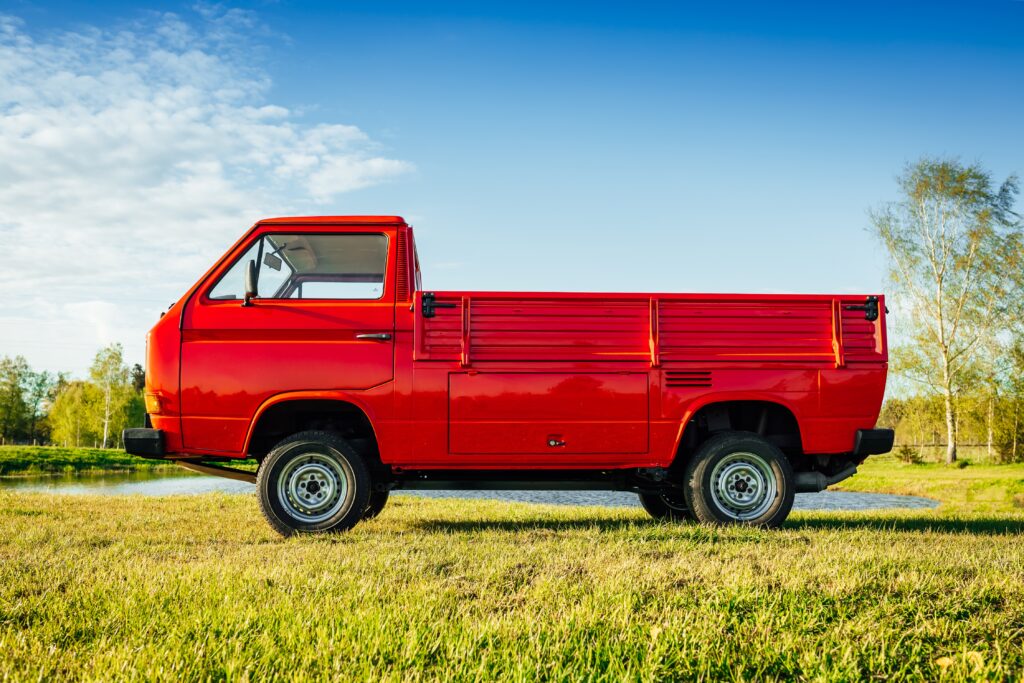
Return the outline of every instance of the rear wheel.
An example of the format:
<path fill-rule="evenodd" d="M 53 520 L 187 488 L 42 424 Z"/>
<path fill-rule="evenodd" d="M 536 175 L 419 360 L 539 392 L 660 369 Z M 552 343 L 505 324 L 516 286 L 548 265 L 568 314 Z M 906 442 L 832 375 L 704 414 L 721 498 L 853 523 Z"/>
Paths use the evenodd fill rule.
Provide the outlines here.
<path fill-rule="evenodd" d="M 638 494 L 642 506 L 653 518 L 671 521 L 688 521 L 694 518 L 687 505 L 683 491 L 678 489 L 670 489 L 661 493 L 653 494 L 644 493 Z"/>
<path fill-rule="evenodd" d="M 257 475 L 257 488 L 261 511 L 273 528 L 283 535 L 298 533 L 320 533 L 347 530 L 362 518 L 369 502 L 371 483 L 369 472 L 361 457 L 345 440 L 330 432 L 309 431 L 296 434 L 279 442 L 263 461 Z"/>
<path fill-rule="evenodd" d="M 687 466 L 685 478 L 685 495 L 688 506 L 698 520 L 706 523 L 777 527 L 784 522 L 793 505 L 795 485 L 792 469 L 784 454 L 774 445 L 756 434 L 747 432 L 726 432 L 712 437 L 702 444 Z"/>

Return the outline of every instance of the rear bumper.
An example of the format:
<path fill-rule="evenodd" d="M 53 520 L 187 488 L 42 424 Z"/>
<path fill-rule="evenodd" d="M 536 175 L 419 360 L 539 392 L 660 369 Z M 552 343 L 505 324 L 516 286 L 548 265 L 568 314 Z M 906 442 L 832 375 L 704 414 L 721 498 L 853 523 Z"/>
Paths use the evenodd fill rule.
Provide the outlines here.
<path fill-rule="evenodd" d="M 165 454 L 165 445 L 164 434 L 162 430 L 149 428 L 132 428 L 123 430 L 122 438 L 126 452 L 130 454 L 148 458 L 162 458 Z"/>
<path fill-rule="evenodd" d="M 888 453 L 892 450 L 894 442 L 894 430 L 890 429 L 871 429 L 867 430 L 857 430 L 855 439 L 854 450 L 854 455 L 863 456 Z"/>

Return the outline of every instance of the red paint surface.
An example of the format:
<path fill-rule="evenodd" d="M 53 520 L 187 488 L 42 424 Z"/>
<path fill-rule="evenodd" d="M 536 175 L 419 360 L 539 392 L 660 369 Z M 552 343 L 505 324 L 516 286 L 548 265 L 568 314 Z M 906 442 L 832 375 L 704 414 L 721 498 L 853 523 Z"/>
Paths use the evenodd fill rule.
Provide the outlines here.
<path fill-rule="evenodd" d="M 844 305 L 864 303 L 865 295 L 642 294 L 437 292 L 437 302 L 454 304 L 423 318 L 417 266 L 412 232 L 399 217 L 312 217 L 260 221 L 165 315 L 149 334 L 146 390 L 161 396 L 163 411 L 153 417 L 154 426 L 164 430 L 171 452 L 245 457 L 255 420 L 271 405 L 300 398 L 334 399 L 354 404 L 370 417 L 384 463 L 403 468 L 592 468 L 666 466 L 672 461 L 685 423 L 704 405 L 727 400 L 767 400 L 789 408 L 797 419 L 805 453 L 851 452 L 856 429 L 873 428 L 880 408 L 887 370 L 884 301 L 879 319 L 871 323 Z M 379 232 L 390 238 L 384 297 L 373 301 L 256 300 L 250 308 L 204 296 L 220 275 L 263 232 Z M 357 340 L 357 333 L 393 333 L 391 341 Z"/>
<path fill-rule="evenodd" d="M 648 375 L 644 373 L 519 373 L 451 373 L 449 380 L 449 432 L 450 452 L 454 454 L 508 453 L 550 454 L 554 448 L 560 457 L 583 454 L 646 453 L 648 449 Z M 551 446 L 552 439 L 561 443 Z"/>

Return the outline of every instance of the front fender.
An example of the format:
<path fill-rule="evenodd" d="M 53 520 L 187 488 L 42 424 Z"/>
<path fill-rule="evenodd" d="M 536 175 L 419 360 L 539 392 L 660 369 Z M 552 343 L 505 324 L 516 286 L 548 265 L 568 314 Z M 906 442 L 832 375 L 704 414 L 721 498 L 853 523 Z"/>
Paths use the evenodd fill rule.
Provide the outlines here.
<path fill-rule="evenodd" d="M 269 409 L 284 403 L 302 400 L 313 400 L 332 401 L 351 404 L 360 410 L 366 417 L 375 436 L 378 441 L 376 413 L 367 398 L 351 392 L 328 390 L 305 390 L 278 393 L 268 398 L 258 407 L 250 421 L 244 444 L 244 452 L 249 453 L 255 430 L 261 419 Z"/>

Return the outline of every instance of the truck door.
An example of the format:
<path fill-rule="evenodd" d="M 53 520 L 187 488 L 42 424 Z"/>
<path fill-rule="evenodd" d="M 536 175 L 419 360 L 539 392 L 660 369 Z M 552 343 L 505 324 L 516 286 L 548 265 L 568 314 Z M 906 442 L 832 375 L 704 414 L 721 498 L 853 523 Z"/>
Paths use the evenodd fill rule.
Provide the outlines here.
<path fill-rule="evenodd" d="M 254 412 L 270 397 L 286 392 L 317 390 L 366 390 L 389 381 L 393 378 L 394 283 L 387 273 L 394 269 L 393 231 L 367 232 L 338 232 L 337 227 L 304 226 L 295 228 L 272 226 L 254 237 L 229 266 L 198 291 L 186 309 L 182 332 L 181 367 L 182 430 L 185 448 L 240 453 Z M 251 260 L 257 264 L 258 297 L 242 306 L 246 268 Z"/>

